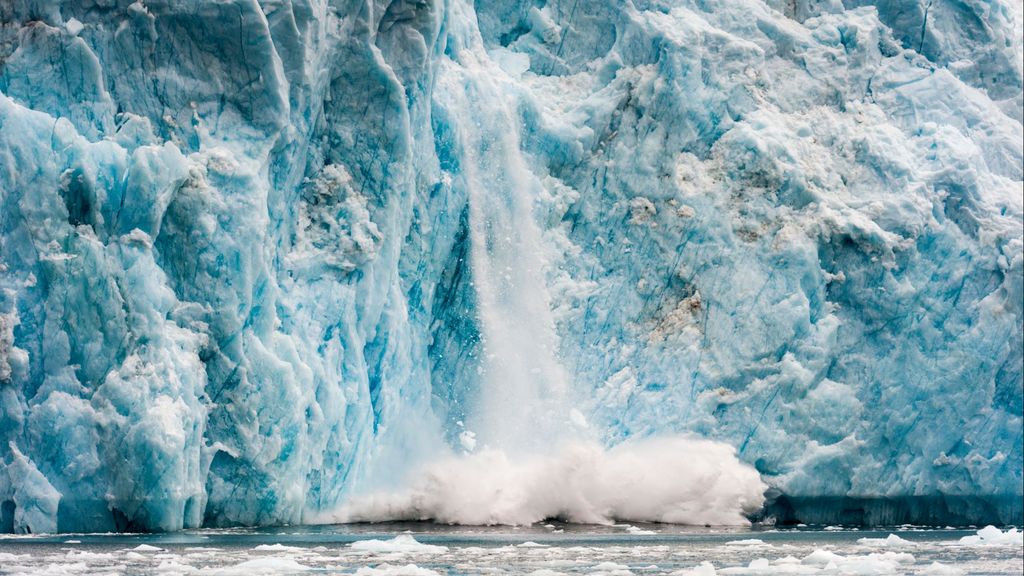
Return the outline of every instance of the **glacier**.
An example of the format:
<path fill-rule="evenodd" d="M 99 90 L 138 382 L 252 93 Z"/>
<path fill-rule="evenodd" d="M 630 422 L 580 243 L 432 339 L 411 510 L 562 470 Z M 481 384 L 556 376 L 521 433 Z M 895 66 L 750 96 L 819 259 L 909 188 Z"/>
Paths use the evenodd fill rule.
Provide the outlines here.
<path fill-rule="evenodd" d="M 148 530 L 386 518 L 372 503 L 381 490 L 432 503 L 430 489 L 463 490 L 459 483 L 405 484 L 455 457 L 455 472 L 500 475 L 505 458 L 541 453 L 559 438 L 585 438 L 586 467 L 616 460 L 628 445 L 687 464 L 689 451 L 743 481 L 718 495 L 732 499 L 769 487 L 762 515 L 784 521 L 870 523 L 1024 523 L 1024 70 L 1023 9 L 1015 0 L 347 0 L 6 0 L 0 11 L 0 532 Z M 502 478 L 571 475 L 558 452 L 514 464 Z M 439 500 L 420 513 L 441 521 L 463 521 L 465 511 Z M 568 514 L 563 503 L 545 502 L 511 521 Z M 593 492 L 598 500 L 637 488 L 611 480 Z M 684 483 L 708 480 L 683 469 L 658 469 Z M 708 497 L 684 486 L 667 497 Z M 639 506 L 609 504 L 612 518 Z"/>

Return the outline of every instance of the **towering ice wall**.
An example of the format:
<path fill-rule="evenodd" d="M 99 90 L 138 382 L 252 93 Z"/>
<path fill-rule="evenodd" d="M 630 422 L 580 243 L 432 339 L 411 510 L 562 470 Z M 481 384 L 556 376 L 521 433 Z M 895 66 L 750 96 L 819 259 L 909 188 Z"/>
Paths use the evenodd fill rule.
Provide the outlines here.
<path fill-rule="evenodd" d="M 608 446 L 654 435 L 689 433 L 727 443 L 768 482 L 779 518 L 855 521 L 1021 521 L 1024 274 L 1022 7 L 1012 0 L 585 1 L 351 0 L 78 0 L 62 2 L 8 0 L 0 10 L 0 531 L 151 529 L 310 521 L 344 504 L 352 495 L 401 482 L 406 472 L 443 454 L 515 437 L 525 452 L 568 429 L 584 429 Z M 576 408 L 567 416 L 549 411 L 559 398 Z"/>

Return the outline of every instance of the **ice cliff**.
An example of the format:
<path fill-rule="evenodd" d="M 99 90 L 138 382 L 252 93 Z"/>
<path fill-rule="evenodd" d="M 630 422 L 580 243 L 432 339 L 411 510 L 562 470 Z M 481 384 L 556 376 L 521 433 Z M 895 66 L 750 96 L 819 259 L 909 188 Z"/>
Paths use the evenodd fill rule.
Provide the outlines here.
<path fill-rule="evenodd" d="M 1021 522 L 1024 275 L 1022 8 L 1016 0 L 480 0 L 73 0 L 0 0 L 0 532 L 154 529 L 311 521 L 448 453 L 479 452 L 514 437 L 508 448 L 526 454 L 570 429 L 610 448 L 670 433 L 717 441 L 698 462 L 719 462 L 727 476 L 745 461 L 770 487 L 768 513 L 785 520 L 848 521 Z M 683 474 L 685 482 L 714 484 L 715 478 Z M 654 443 L 670 459 L 676 443 Z M 609 482 L 616 498 L 631 487 Z"/>

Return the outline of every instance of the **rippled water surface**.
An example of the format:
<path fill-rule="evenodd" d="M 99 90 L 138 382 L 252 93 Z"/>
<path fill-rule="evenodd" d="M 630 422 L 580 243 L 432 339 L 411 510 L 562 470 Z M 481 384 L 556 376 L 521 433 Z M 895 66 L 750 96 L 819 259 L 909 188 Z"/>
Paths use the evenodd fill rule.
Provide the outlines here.
<path fill-rule="evenodd" d="M 446 527 L 422 524 L 381 524 L 244 530 L 201 530 L 159 535 L 116 535 L 0 536 L 0 574 L 125 574 L 257 575 L 262 574 L 341 574 L 378 575 L 531 574 L 539 576 L 566 574 L 648 575 L 669 574 L 1022 574 L 1024 557 L 1019 535 L 1003 534 L 995 539 L 976 538 L 974 530 L 927 530 L 905 527 L 888 531 L 840 530 L 832 527 L 779 530 L 692 528 L 658 525 L 585 526 L 553 524 L 519 528 L 482 528 Z"/>

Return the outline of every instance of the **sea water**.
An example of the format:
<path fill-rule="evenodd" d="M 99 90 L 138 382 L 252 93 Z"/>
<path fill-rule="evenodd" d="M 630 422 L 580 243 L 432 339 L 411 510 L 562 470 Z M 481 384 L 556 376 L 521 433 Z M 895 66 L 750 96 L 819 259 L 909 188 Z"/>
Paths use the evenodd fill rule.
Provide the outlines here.
<path fill-rule="evenodd" d="M 335 574 L 428 576 L 475 574 L 553 576 L 561 574 L 647 575 L 779 574 L 1021 574 L 1024 557 L 1019 530 L 922 529 L 909 526 L 873 531 L 837 527 L 761 528 L 697 528 L 658 524 L 575 525 L 551 522 L 519 527 L 458 527 L 419 523 L 393 524 L 358 524 L 312 527 L 197 530 L 160 534 L 7 535 L 0 540 L 0 574 L 119 575 L 168 574 L 237 575 L 280 574 Z"/>

